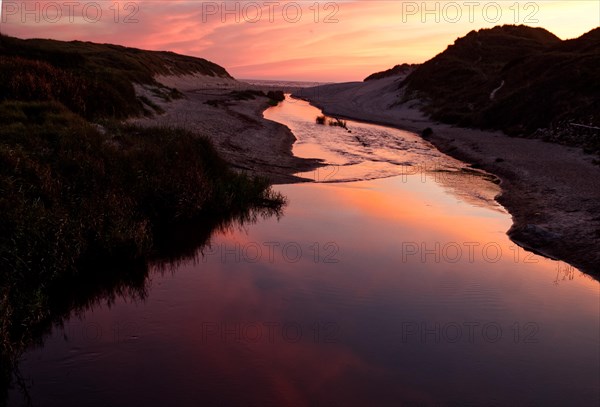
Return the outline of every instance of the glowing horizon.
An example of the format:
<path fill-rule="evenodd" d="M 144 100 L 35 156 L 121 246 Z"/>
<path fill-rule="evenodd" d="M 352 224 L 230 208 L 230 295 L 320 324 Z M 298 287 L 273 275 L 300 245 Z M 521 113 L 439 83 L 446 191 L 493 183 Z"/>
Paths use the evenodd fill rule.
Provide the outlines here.
<path fill-rule="evenodd" d="M 5 0 L 0 3 L 2 7 L 1 33 L 22 38 L 45 38 L 110 43 L 151 50 L 166 50 L 207 59 L 225 67 L 235 78 L 335 82 L 360 80 L 372 73 L 390 68 L 400 63 L 422 63 L 438 54 L 457 39 L 471 31 L 503 24 L 521 24 L 544 28 L 563 39 L 575 38 L 597 27 L 600 21 L 600 3 L 595 1 L 487 2 L 466 2 L 358 1 L 322 2 L 308 1 L 242 1 L 238 2 L 174 1 L 98 1 L 70 2 L 50 1 L 22 2 Z"/>

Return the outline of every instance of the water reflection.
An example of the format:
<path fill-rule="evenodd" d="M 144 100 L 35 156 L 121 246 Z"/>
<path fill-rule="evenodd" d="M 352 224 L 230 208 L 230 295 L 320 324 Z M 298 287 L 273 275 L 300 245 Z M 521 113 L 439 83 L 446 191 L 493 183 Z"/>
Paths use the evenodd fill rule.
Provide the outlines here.
<path fill-rule="evenodd" d="M 24 352 L 33 347 L 44 348 L 44 338 L 56 329 L 65 329 L 64 322 L 71 318 L 81 316 L 96 309 L 104 307 L 110 308 L 121 301 L 143 304 L 148 297 L 152 274 L 176 270 L 183 262 L 195 259 L 210 245 L 212 236 L 240 229 L 272 217 L 279 219 L 283 213 L 283 206 L 250 208 L 222 216 L 206 216 L 185 224 L 173 225 L 158 235 L 153 252 L 145 258 L 111 258 L 98 262 L 97 258 L 80 266 L 81 273 L 58 279 L 41 279 L 33 285 L 27 280 L 13 279 L 0 285 L 1 300 L 0 341 L 0 403 L 7 400 L 9 387 L 16 386 L 20 391 L 26 405 L 32 402 L 28 389 L 30 384 L 19 371 L 19 359 Z"/>
<path fill-rule="evenodd" d="M 140 303 L 119 297 L 109 310 L 99 305 L 55 329 L 43 348 L 27 352 L 22 364 L 27 377 L 35 381 L 31 394 L 46 405 L 191 405 L 332 406 L 398 405 L 482 405 L 492 400 L 499 405 L 592 405 L 597 399 L 598 282 L 577 277 L 557 287 L 554 283 L 558 263 L 518 250 L 503 234 L 511 220 L 506 215 L 449 198 L 444 189 L 412 177 L 406 182 L 400 178 L 345 184 L 310 184 L 278 187 L 289 199 L 285 217 L 268 219 L 244 228 L 226 228 L 203 247 L 203 254 L 180 260 L 175 273 L 161 261 L 145 281 L 148 296 Z M 464 250 L 457 260 L 456 243 Z M 471 260 L 469 246 L 475 249 Z"/>
<path fill-rule="evenodd" d="M 315 119 L 322 114 L 320 110 L 303 100 L 295 99 L 286 94 L 286 102 L 266 111 L 264 115 L 267 119 L 286 124 L 294 133 L 298 139 L 294 146 L 294 154 L 299 157 L 322 159 L 328 165 L 310 172 L 297 174 L 318 183 L 338 183 L 395 177 L 399 176 L 406 182 L 409 177 L 419 177 L 423 183 L 432 182 L 442 186 L 456 197 L 469 203 L 505 213 L 504 209 L 494 200 L 501 191 L 496 177 L 477 169 L 472 168 L 460 161 L 441 153 L 428 142 L 415 134 L 410 132 L 388 127 L 348 120 L 348 129 L 317 124 Z"/>
<path fill-rule="evenodd" d="M 143 280 L 144 296 L 116 298 L 109 309 L 97 305 L 55 328 L 42 347 L 26 352 L 20 361 L 25 377 L 35 381 L 30 394 L 47 405 L 157 405 L 280 406 L 515 405 L 598 405 L 598 318 L 598 282 L 564 270 L 564 265 L 521 250 L 505 236 L 512 221 L 507 214 L 488 203 L 495 185 L 479 175 L 471 184 L 475 193 L 457 193 L 469 173 L 450 165 L 451 177 L 441 181 L 434 171 L 352 182 L 332 182 L 279 186 L 278 190 L 288 198 L 285 217 L 272 217 L 245 227 L 224 227 L 206 244 L 186 244 L 190 236 L 171 243 L 185 251 L 163 254 Z M 405 150 L 417 160 L 420 154 Z"/>

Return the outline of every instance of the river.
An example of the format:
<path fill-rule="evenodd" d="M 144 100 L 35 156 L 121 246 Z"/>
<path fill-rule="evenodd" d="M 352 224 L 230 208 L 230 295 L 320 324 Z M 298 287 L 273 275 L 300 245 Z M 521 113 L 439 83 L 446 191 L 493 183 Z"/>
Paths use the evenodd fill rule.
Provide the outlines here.
<path fill-rule="evenodd" d="M 540 405 L 553 406 L 600 404 L 600 295 L 598 282 L 567 265 L 531 254 L 516 246 L 505 234 L 511 225 L 510 215 L 492 199 L 500 191 L 493 178 L 441 153 L 412 133 L 348 120 L 345 128 L 315 124 L 320 110 L 291 98 L 265 112 L 265 117 L 288 125 L 298 139 L 293 151 L 299 156 L 324 159 L 326 167 L 302 175 L 316 182 L 275 187 L 289 199 L 283 215 L 220 231 L 212 237 L 210 246 L 176 262 L 156 262 L 149 272 L 143 297 L 120 292 L 71 315 L 63 324 L 57 324 L 41 345 L 21 357 L 20 372 L 33 405 L 161 406 L 165 405 L 254 406 Z M 10 403 L 18 406 L 22 397 L 17 389 L 11 391 Z"/>

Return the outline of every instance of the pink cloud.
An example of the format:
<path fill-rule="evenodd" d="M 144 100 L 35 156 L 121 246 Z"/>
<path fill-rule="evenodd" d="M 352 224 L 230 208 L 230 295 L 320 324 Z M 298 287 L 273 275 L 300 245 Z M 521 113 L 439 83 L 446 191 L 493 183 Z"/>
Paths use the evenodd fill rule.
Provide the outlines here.
<path fill-rule="evenodd" d="M 282 78 L 333 81 L 338 80 L 358 80 L 378 69 L 385 69 L 402 62 L 422 62 L 444 50 L 447 45 L 471 30 L 496 25 L 476 14 L 472 23 L 465 14 L 460 22 L 447 22 L 448 16 L 428 16 L 407 11 L 409 3 L 420 7 L 421 2 L 383 1 L 346 1 L 334 3 L 319 2 L 318 13 L 313 2 L 281 2 L 277 5 L 265 2 L 149 1 L 79 1 L 70 9 L 61 1 L 11 1 L 3 0 L 2 33 L 24 38 L 36 37 L 113 43 L 154 50 L 167 50 L 206 58 L 224 66 L 236 76 L 247 78 Z M 564 37 L 575 37 L 597 26 L 598 3 L 586 1 L 539 2 L 538 24 Z M 502 21 L 497 23 L 514 23 L 514 16 L 505 8 Z M 61 5 L 61 16 L 57 19 L 57 5 Z M 296 14 L 299 4 L 303 15 Z M 256 4 L 262 6 L 259 13 Z M 578 24 L 568 24 L 572 20 Z"/>

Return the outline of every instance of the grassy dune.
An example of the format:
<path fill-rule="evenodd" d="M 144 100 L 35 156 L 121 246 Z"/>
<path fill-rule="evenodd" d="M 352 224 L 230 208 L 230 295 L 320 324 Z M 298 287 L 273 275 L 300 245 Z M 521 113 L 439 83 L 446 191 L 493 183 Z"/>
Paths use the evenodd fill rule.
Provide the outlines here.
<path fill-rule="evenodd" d="M 119 119 L 148 113 L 134 89 L 134 83 L 160 85 L 154 81 L 154 75 L 185 74 L 230 77 L 226 70 L 205 60 L 164 52 L 151 52 L 111 45 L 47 40 L 24 40 L 0 36 L 0 199 L 2 234 L 0 242 L 0 262 L 5 275 L 11 271 L 34 272 L 70 268 L 79 255 L 94 247 L 110 250 L 120 247 L 128 247 L 141 254 L 152 244 L 152 230 L 158 224 L 196 216 L 202 212 L 236 210 L 246 205 L 278 204 L 281 198 L 272 194 L 265 180 L 253 179 L 230 171 L 205 137 L 176 129 L 144 129 L 120 124 Z M 176 89 L 167 89 L 166 96 L 181 97 Z"/>
<path fill-rule="evenodd" d="M 402 84 L 405 90 L 404 100 L 419 98 L 425 101 L 424 111 L 436 120 L 461 126 L 503 130 L 507 134 L 517 136 L 538 137 L 565 144 L 581 146 L 591 151 L 600 151 L 600 133 L 596 130 L 571 125 L 573 123 L 600 128 L 600 101 L 597 96 L 600 92 L 600 29 L 596 29 L 576 39 L 564 41 L 544 29 L 521 26 L 502 26 L 472 32 L 458 39 L 443 52 L 417 68 Z"/>
<path fill-rule="evenodd" d="M 62 273 L 73 268 L 79 256 L 95 250 L 144 254 L 152 245 L 153 235 L 157 226 L 211 212 L 236 211 L 243 207 L 281 204 L 281 198 L 272 193 L 266 181 L 248 177 L 231 171 L 205 137 L 178 129 L 152 128 L 144 129 L 122 124 L 116 120 L 147 113 L 143 102 L 135 94 L 134 83 L 159 85 L 154 81 L 154 75 L 189 74 L 230 77 L 224 69 L 205 60 L 163 52 L 151 52 L 111 45 L 45 40 L 24 40 L 0 36 L 0 224 L 3 232 L 0 238 L 0 279 L 9 274 Z M 174 88 L 164 95 L 181 96 Z"/>
<path fill-rule="evenodd" d="M 109 117 L 119 119 L 126 118 L 131 116 L 151 113 L 142 99 L 135 96 L 134 83 L 153 85 L 160 91 L 164 98 L 176 98 L 182 96 L 177 90 L 164 87 L 153 79 L 157 75 L 174 75 L 197 74 L 215 77 L 231 78 L 225 69 L 204 59 L 184 56 L 168 52 L 146 51 L 114 45 L 82 42 L 64 42 L 52 40 L 24 40 L 0 35 L 0 100 L 37 101 L 58 101 L 74 112 L 91 121 Z"/>

